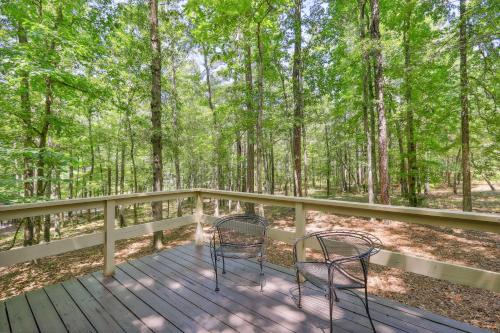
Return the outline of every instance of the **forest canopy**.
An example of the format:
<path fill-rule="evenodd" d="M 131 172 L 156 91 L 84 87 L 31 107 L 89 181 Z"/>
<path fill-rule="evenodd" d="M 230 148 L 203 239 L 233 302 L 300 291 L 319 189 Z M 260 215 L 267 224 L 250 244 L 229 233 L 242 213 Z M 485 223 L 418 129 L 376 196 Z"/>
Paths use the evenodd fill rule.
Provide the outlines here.
<path fill-rule="evenodd" d="M 390 204 L 393 197 L 399 197 L 405 205 L 418 206 L 432 188 L 445 186 L 463 194 L 463 210 L 472 210 L 471 180 L 486 181 L 492 188 L 499 175 L 500 114 L 497 109 L 499 1 L 483 0 L 306 1 L 298 0 L 230 0 L 146 1 L 20 0 L 0 2 L 0 201 L 4 204 L 183 188 L 206 187 L 237 191 L 306 196 L 321 190 L 327 198 L 341 193 L 361 193 L 366 201 Z"/>

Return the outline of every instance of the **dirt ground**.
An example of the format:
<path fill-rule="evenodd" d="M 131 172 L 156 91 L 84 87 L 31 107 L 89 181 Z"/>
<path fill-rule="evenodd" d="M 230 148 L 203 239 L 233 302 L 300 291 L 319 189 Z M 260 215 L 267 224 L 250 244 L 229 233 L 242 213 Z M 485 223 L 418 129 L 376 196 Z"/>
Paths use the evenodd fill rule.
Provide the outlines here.
<path fill-rule="evenodd" d="M 393 221 L 370 221 L 362 218 L 344 217 L 316 212 L 307 212 L 307 231 L 335 229 L 350 229 L 370 232 L 380 238 L 385 249 L 406 253 L 432 259 L 500 272 L 500 235 L 496 234 L 419 225 Z M 488 291 L 455 284 L 391 268 L 371 264 L 369 276 L 369 289 L 370 293 L 423 309 L 480 327 L 487 328 L 500 332 L 500 294 Z M 50 284 L 56 283 L 102 269 L 103 262 L 102 251 L 100 246 L 40 259 L 35 263 L 24 263 L 0 269 L 0 300 Z M 116 256 L 118 263 L 143 256 L 153 253 L 151 247 L 151 235 L 118 242 Z M 272 223 L 272 227 L 293 231 L 293 210 L 285 208 L 265 207 L 265 215 Z M 291 267 L 293 263 L 291 246 L 277 242 L 270 242 L 268 252 L 268 260 L 275 264 Z M 483 191 L 474 195 L 476 207 L 481 205 L 479 210 L 500 213 L 500 196 L 494 192 Z M 194 236 L 194 226 L 188 226 L 170 231 L 165 238 L 165 247 L 171 247 L 191 242 Z M 438 192 L 427 200 L 427 206 L 455 208 L 457 198 L 451 194 Z M 97 220 L 89 224 L 68 225 L 64 233 L 65 237 L 94 231 L 101 228 L 102 223 Z M 0 248 L 11 241 L 4 235 L 0 240 Z M 205 212 L 210 214 L 210 203 L 205 202 Z"/>

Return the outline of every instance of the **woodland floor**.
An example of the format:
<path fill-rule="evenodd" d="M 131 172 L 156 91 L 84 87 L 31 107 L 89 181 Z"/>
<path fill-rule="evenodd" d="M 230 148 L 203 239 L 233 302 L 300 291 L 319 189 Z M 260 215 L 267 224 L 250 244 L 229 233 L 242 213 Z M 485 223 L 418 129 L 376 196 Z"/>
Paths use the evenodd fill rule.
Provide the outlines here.
<path fill-rule="evenodd" d="M 423 257 L 500 272 L 500 235 L 496 234 L 426 226 L 386 220 L 370 222 L 363 218 L 344 217 L 310 211 L 307 216 L 307 231 L 348 228 L 372 233 L 381 239 L 385 249 L 407 253 Z M 500 294 L 480 289 L 472 288 L 377 265 L 370 265 L 369 292 L 373 294 L 397 301 L 480 327 L 487 328 L 500 332 Z M 98 246 L 38 260 L 36 263 L 24 263 L 0 269 L 0 300 L 50 284 L 56 283 L 102 269 L 103 262 L 102 247 Z M 151 235 L 137 238 L 119 241 L 116 250 L 117 263 L 151 254 Z M 500 195 L 477 186 L 474 195 L 474 205 L 479 211 L 500 213 Z M 272 221 L 274 227 L 293 230 L 293 210 L 285 208 L 265 207 L 265 216 Z M 423 206 L 431 206 L 437 208 L 460 208 L 460 195 L 453 195 L 448 191 L 437 191 L 423 202 Z M 268 249 L 268 260 L 273 263 L 288 267 L 292 266 L 292 250 L 290 246 L 277 242 L 271 242 Z M 193 238 L 194 226 L 188 226 L 168 232 L 165 237 L 165 247 L 172 247 L 190 242 Z M 89 223 L 67 225 L 63 230 L 64 237 L 91 232 L 102 227 L 102 222 L 94 221 Z M 0 230 L 0 247 L 5 248 L 12 240 L 12 231 L 9 237 Z M 363 201 L 363 197 L 353 196 L 336 196 L 335 199 Z M 210 207 L 206 204 L 206 212 L 210 213 Z M 313 196 L 323 196 L 320 191 Z"/>

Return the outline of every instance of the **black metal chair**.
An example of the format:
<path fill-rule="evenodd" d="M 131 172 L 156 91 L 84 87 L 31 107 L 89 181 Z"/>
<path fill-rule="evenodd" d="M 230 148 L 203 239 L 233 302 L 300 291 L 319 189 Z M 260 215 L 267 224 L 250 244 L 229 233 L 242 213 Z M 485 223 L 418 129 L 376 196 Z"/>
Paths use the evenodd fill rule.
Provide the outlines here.
<path fill-rule="evenodd" d="M 301 287 L 300 275 L 315 286 L 325 292 L 329 300 L 330 332 L 333 328 L 333 309 L 334 301 L 339 301 L 335 290 L 344 290 L 350 292 L 361 300 L 364 306 L 373 331 L 376 332 L 370 313 L 368 304 L 367 281 L 370 256 L 379 252 L 382 244 L 378 238 L 368 233 L 346 230 L 339 231 L 324 231 L 311 233 L 297 240 L 294 246 L 294 258 L 299 296 L 297 305 L 301 308 Z M 321 252 L 301 258 L 298 257 L 301 249 L 318 247 Z M 364 289 L 364 299 L 357 293 L 352 289 Z"/>
<path fill-rule="evenodd" d="M 222 258 L 222 273 L 225 274 L 225 258 L 244 259 L 256 258 L 260 264 L 260 282 L 262 291 L 263 260 L 265 260 L 266 242 L 266 234 L 268 222 L 265 218 L 257 215 L 232 215 L 220 218 L 215 223 L 210 243 L 210 252 L 215 273 L 216 285 L 215 291 L 219 291 L 217 261 Z"/>

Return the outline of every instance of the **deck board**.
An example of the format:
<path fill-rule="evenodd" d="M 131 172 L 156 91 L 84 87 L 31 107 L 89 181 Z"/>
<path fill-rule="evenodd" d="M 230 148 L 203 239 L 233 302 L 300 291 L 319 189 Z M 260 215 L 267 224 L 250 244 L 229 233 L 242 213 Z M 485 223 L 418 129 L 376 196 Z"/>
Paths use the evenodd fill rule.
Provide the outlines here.
<path fill-rule="evenodd" d="M 75 278 L 62 283 L 63 286 L 87 318 L 91 318 L 92 325 L 94 326 L 97 331 L 104 331 L 112 333 L 119 332 L 123 332 L 123 330 L 112 317 L 111 315 L 107 313 L 104 309 L 82 285 Z"/>
<path fill-rule="evenodd" d="M 0 302 L 0 332 L 10 332 L 10 328 L 8 319 L 6 311 L 6 307 L 5 302 Z"/>
<path fill-rule="evenodd" d="M 40 332 L 62 332 L 66 330 L 65 326 L 51 302 L 49 298 L 43 289 L 40 289 L 26 293 L 26 297 L 30 306 Z"/>
<path fill-rule="evenodd" d="M 265 332 L 299 333 L 306 332 L 329 332 L 328 302 L 324 295 L 308 284 L 304 285 L 303 309 L 296 308 L 297 287 L 293 270 L 270 264 L 264 266 L 264 291 L 260 292 L 259 264 L 251 260 L 226 260 L 226 274 L 219 274 L 220 292 L 215 292 L 214 274 L 208 248 L 188 245 L 163 251 L 118 265 L 114 277 L 104 277 L 101 271 L 14 297 L 0 303 L 0 332 L 145 332 L 228 332 L 258 333 Z M 370 296 L 371 313 L 378 333 L 461 333 L 468 332 L 472 333 L 489 332 L 433 313 L 380 298 Z M 344 292 L 339 292 L 340 301 L 334 307 L 334 333 L 352 332 L 357 333 L 372 332 L 361 302 L 354 296 Z"/>
<path fill-rule="evenodd" d="M 80 282 L 99 303 L 104 309 L 107 312 L 112 316 L 125 331 L 131 333 L 151 333 L 152 331 L 124 305 L 108 290 L 91 275 L 87 275 L 78 279 Z"/>
<path fill-rule="evenodd" d="M 61 284 L 44 287 L 46 292 L 68 331 L 77 333 L 84 332 L 96 332 L 95 328 L 82 312 L 62 286 Z"/>
<path fill-rule="evenodd" d="M 12 298 L 6 301 L 6 306 L 8 317 L 10 324 L 10 328 L 14 333 L 21 332 L 19 333 L 39 332 L 37 325 L 25 296 L 24 294 Z"/>
<path fill-rule="evenodd" d="M 103 276 L 102 273 L 99 272 L 92 275 L 100 282 L 124 304 L 128 309 L 153 331 L 158 333 L 169 332 L 183 332 L 162 316 L 149 305 L 145 303 L 124 286 L 113 278 Z"/>

